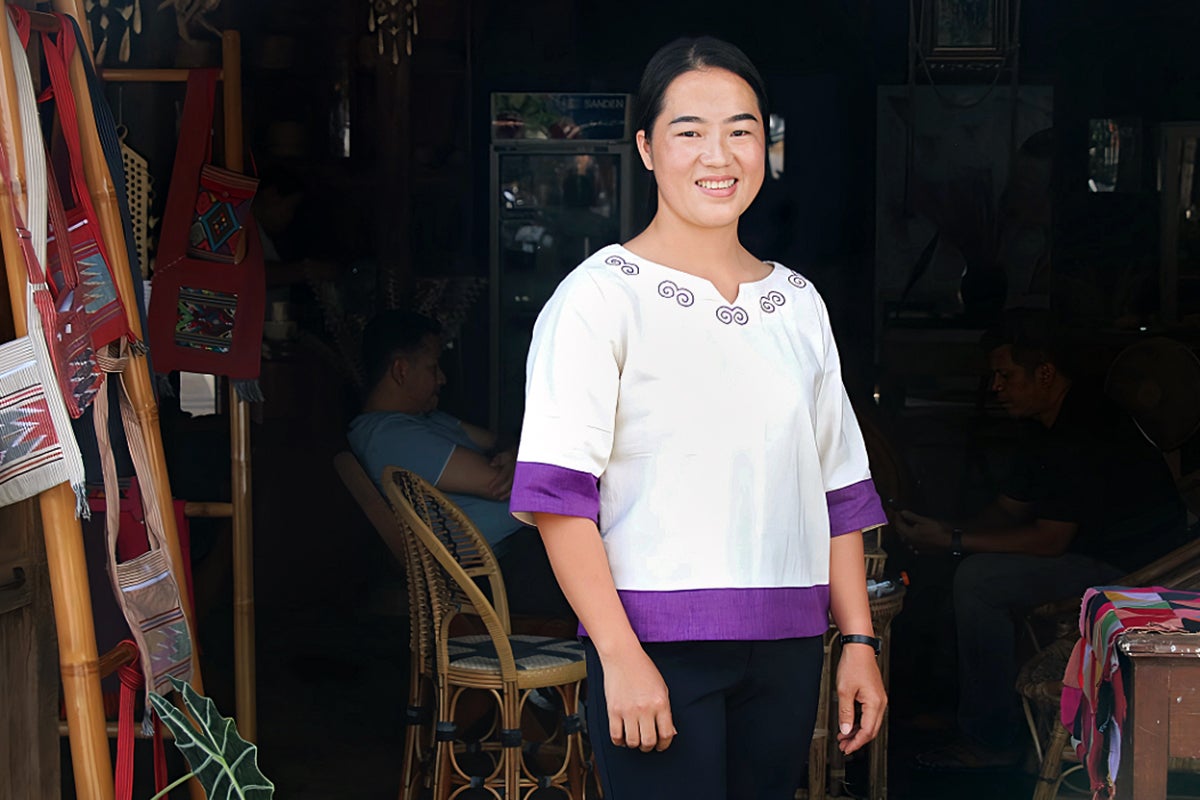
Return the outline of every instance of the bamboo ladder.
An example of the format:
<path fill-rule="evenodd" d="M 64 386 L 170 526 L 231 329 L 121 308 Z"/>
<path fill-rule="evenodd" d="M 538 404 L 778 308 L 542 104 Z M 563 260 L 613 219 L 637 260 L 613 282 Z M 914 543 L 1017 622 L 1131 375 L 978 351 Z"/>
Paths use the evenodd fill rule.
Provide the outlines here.
<path fill-rule="evenodd" d="M 74 513 L 75 503 L 72 489 L 64 483 L 39 495 L 59 644 L 60 667 L 77 796 L 84 800 L 110 800 L 113 796 L 113 778 L 99 680 L 100 672 L 80 524 Z M 255 720 L 253 701 L 253 599 L 251 562 L 248 427 L 248 409 L 233 395 L 231 418 L 234 472 L 234 504 L 196 504 L 196 516 L 233 516 L 234 523 L 235 573 L 235 593 L 237 653 L 237 697 L 244 735 L 252 739 Z M 121 244 L 110 249 L 117 289 L 126 307 L 131 331 L 142 334 L 114 188 L 100 145 L 79 51 L 70 71 L 80 110 L 79 121 L 87 178 L 104 240 Z M 152 457 L 152 480 L 164 505 L 163 516 L 173 570 L 180 585 L 184 585 L 178 567 L 182 560 L 170 497 L 153 390 L 145 360 L 135 359 L 124 377 Z M 24 186 L 23 147 L 19 132 L 15 82 L 11 68 L 11 50 L 7 36 L 0 36 L 0 138 L 19 177 L 16 186 Z M 0 225 L 0 236 L 16 334 L 26 334 L 25 301 L 26 282 L 16 231 Z M 227 125 L 235 130 L 228 136 L 230 168 L 241 168 L 240 73 L 237 69 L 238 41 L 236 33 L 224 36 L 223 55 L 235 65 L 225 95 Z M 79 0 L 55 0 L 56 9 L 81 21 L 90 57 L 90 40 L 83 8 Z M 6 185 L 0 187 L 0 213 L 7 213 L 11 202 L 23 207 L 25 198 Z M 55 17 L 31 13 L 34 30 L 58 28 Z M 194 685 L 202 691 L 198 660 L 193 653 Z M 193 613 L 185 595 L 183 607 L 195 631 Z M 198 782 L 190 782 L 192 797 L 204 797 Z M 5 1 L 0 0 L 0 13 L 8 13 Z"/>
<path fill-rule="evenodd" d="M 231 503 L 188 503 L 184 513 L 196 517 L 231 517 L 232 521 L 234 593 L 234 655 L 236 719 L 240 734 L 253 742 L 257 730 L 252 508 L 249 407 L 231 387 L 229 391 L 231 477 Z M 76 90 L 85 165 L 93 198 L 103 221 L 106 205 L 115 239 L 110 239 L 105 226 L 105 240 L 124 242 L 116 199 L 100 145 L 80 54 L 78 50 L 70 74 Z M 218 78 L 222 84 L 225 167 L 239 172 L 244 169 L 242 114 L 240 35 L 235 30 L 222 33 L 222 68 Z M 108 82 L 184 83 L 189 75 L 187 69 L 100 69 L 101 77 Z M 162 467 L 160 495 L 168 505 L 163 516 L 174 526 L 158 424 L 158 413 L 147 369 L 141 369 L 138 378 L 145 381 L 146 409 L 153 416 L 151 452 L 157 465 Z M 54 0 L 55 10 L 73 16 L 83 31 L 88 58 L 94 50 L 82 0 Z M 127 254 L 121 246 L 113 268 L 130 284 L 122 288 L 123 296 L 134 297 Z M 130 388 L 139 413 L 143 408 Z"/>
<path fill-rule="evenodd" d="M 77 796 L 86 800 L 112 800 L 114 789 L 99 678 L 99 664 L 80 521 L 75 517 L 75 501 L 71 487 L 65 482 L 38 495 L 58 639 L 60 667 Z M 27 197 L 13 190 L 27 185 L 24 167 L 24 144 L 20 137 L 19 115 L 11 46 L 7 34 L 0 36 L 0 146 L 4 147 L 16 179 L 13 187 L 0 180 L 0 213 L 9 215 L 14 204 L 26 212 Z M 27 281 L 17 233 L 9 224 L 0 224 L 0 239 L 16 335 L 25 335 L 28 331 L 25 302 Z M 7 4 L 0 0 L 0 15 L 7 17 Z"/>

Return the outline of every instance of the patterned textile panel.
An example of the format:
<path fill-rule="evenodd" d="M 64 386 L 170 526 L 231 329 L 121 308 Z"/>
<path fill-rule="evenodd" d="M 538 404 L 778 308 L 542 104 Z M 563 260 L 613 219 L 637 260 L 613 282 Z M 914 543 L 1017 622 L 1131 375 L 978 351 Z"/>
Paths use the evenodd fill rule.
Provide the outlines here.
<path fill-rule="evenodd" d="M 178 299 L 178 313 L 175 329 L 175 341 L 176 345 L 217 353 L 228 353 L 232 345 L 234 325 L 237 308 L 237 294 L 184 286 L 180 288 Z"/>

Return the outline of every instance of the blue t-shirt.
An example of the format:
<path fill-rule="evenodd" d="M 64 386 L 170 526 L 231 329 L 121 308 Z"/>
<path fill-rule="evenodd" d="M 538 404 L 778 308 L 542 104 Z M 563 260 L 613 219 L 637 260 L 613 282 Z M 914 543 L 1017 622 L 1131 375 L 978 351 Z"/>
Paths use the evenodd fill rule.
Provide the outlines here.
<path fill-rule="evenodd" d="M 438 410 L 422 416 L 395 412 L 370 412 L 361 414 L 351 421 L 347 435 L 352 450 L 377 486 L 381 486 L 381 478 L 387 466 L 396 466 L 414 472 L 435 486 L 456 446 L 482 454 L 481 448 L 469 437 L 458 419 Z M 510 515 L 507 501 L 495 501 L 467 494 L 446 493 L 448 498 L 460 507 L 493 548 L 522 525 Z"/>

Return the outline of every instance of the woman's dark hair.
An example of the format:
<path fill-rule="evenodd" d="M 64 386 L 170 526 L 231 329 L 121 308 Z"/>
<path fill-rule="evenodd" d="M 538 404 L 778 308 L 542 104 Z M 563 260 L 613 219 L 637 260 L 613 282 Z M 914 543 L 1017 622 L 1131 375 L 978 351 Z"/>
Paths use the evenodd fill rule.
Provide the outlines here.
<path fill-rule="evenodd" d="M 419 350 L 427 336 L 441 337 L 442 333 L 441 325 L 433 319 L 411 311 L 401 310 L 393 310 L 380 313 L 367 324 L 363 332 L 362 357 L 367 380 L 366 387 L 368 391 L 378 383 L 390 368 L 393 361 L 399 356 L 412 354 Z"/>
<path fill-rule="evenodd" d="M 736 46 L 710 36 L 677 39 L 660 48 L 651 58 L 644 69 L 633 107 L 634 130 L 645 130 L 648 138 L 658 116 L 662 113 L 665 93 L 672 82 L 682 74 L 700 69 L 724 69 L 745 80 L 756 95 L 764 126 L 768 124 L 769 116 L 765 85 L 759 72 L 745 54 Z"/>
<path fill-rule="evenodd" d="M 769 125 L 768 103 L 764 82 L 757 68 L 737 46 L 711 36 L 677 39 L 660 48 L 651 58 L 644 69 L 638 91 L 634 99 L 632 111 L 635 132 L 642 129 L 649 140 L 655 122 L 662 112 L 666 92 L 671 83 L 679 76 L 692 71 L 706 69 L 723 69 L 745 80 L 756 95 L 763 126 Z M 657 187 L 651 172 L 650 181 L 650 216 L 655 213 L 657 204 Z"/>

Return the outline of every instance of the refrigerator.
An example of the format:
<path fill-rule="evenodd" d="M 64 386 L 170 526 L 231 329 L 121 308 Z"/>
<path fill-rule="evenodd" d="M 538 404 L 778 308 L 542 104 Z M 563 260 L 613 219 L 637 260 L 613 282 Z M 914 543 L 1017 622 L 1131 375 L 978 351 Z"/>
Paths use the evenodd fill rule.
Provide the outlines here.
<path fill-rule="evenodd" d="M 573 138 L 567 139 L 496 136 L 496 102 L 493 98 L 493 140 L 490 157 L 490 226 L 489 230 L 491 338 L 491 428 L 505 437 L 518 435 L 524 408 L 525 364 L 536 317 L 563 277 L 588 256 L 605 246 L 631 237 L 631 203 L 634 150 L 625 133 L 623 105 L 621 125 L 593 126 L 592 133 L 620 137 L 616 139 Z"/>

